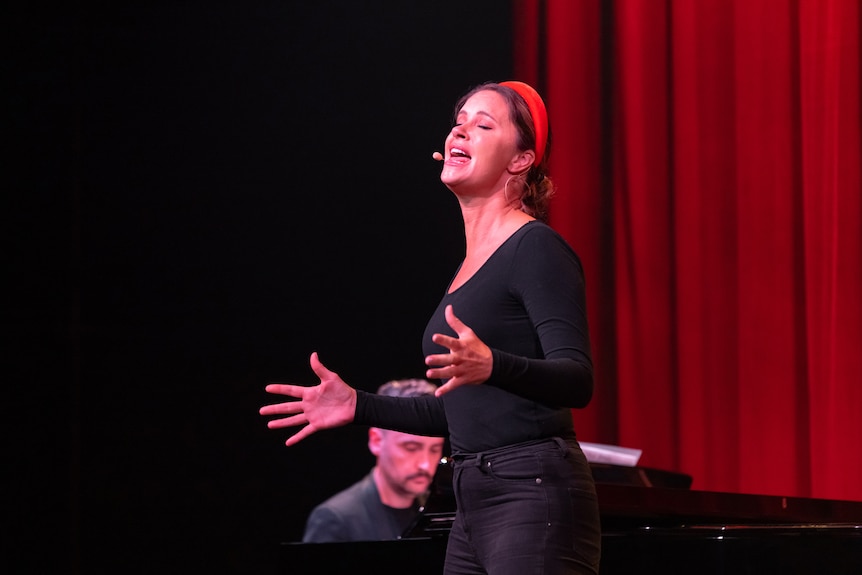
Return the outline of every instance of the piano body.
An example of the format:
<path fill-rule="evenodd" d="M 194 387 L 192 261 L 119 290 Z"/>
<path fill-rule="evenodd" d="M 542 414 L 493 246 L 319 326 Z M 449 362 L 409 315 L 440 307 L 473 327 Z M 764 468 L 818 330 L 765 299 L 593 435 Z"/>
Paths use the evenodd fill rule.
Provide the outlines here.
<path fill-rule="evenodd" d="M 602 550 L 601 575 L 616 575 L 646 572 L 673 575 L 862 575 L 862 502 L 690 490 L 690 476 L 648 468 L 593 464 L 602 521 Z M 312 574 L 387 575 L 392 574 L 439 575 L 442 571 L 448 532 L 456 512 L 447 481 L 452 477 L 443 472 L 425 509 L 415 525 L 397 541 L 308 544 L 282 543 L 279 564 L 281 574 Z"/>

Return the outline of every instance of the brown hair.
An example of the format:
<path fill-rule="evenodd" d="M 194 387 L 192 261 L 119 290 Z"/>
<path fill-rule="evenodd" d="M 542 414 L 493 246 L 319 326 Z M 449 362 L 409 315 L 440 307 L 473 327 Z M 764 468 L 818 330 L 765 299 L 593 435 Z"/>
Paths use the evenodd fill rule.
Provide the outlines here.
<path fill-rule="evenodd" d="M 532 165 L 526 173 L 519 200 L 523 211 L 536 219 L 547 222 L 549 203 L 555 188 L 548 174 L 548 161 L 551 149 L 551 131 L 549 125 L 547 142 L 543 156 L 537 165 Z M 467 100 L 473 95 L 481 91 L 492 91 L 501 95 L 507 103 L 510 113 L 510 119 L 516 127 L 518 134 L 517 146 L 520 151 L 536 150 L 536 139 L 535 130 L 528 105 L 516 91 L 508 87 L 492 82 L 488 82 L 475 87 L 459 99 L 455 107 L 454 117 L 456 117 Z"/>

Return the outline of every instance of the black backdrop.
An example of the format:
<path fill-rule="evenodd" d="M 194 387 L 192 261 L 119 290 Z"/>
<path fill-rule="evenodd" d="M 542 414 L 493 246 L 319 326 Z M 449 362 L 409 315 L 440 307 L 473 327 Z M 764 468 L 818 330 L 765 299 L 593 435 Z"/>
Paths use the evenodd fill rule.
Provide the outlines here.
<path fill-rule="evenodd" d="M 305 516 L 314 504 L 363 475 L 372 461 L 365 446 L 366 429 L 353 427 L 322 433 L 291 449 L 282 446 L 287 433 L 267 430 L 256 409 L 270 400 L 262 390 L 267 381 L 315 382 L 307 361 L 312 350 L 356 387 L 371 390 L 389 378 L 422 376 L 421 332 L 460 256 L 463 241 L 457 204 L 440 182 L 431 153 L 442 148 L 454 100 L 475 83 L 511 76 L 511 18 L 508 3 L 499 1 L 153 1 L 82 3 L 46 9 L 34 4 L 4 7 L 4 148 L 3 268 L 8 271 L 3 313 L 7 504 L 3 530 L 3 572 L 85 573 L 274 572 L 278 542 L 300 538 Z"/>

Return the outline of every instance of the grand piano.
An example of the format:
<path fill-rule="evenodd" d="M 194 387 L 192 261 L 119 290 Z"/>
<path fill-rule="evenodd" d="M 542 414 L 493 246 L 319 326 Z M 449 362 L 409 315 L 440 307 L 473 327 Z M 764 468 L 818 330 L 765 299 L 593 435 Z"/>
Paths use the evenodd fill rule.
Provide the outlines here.
<path fill-rule="evenodd" d="M 691 476 L 654 469 L 592 463 L 602 520 L 602 547 L 601 574 L 661 573 L 671 575 L 862 575 L 862 502 L 690 490 Z M 385 575 L 394 574 L 439 575 L 442 571 L 448 533 L 456 512 L 451 492 L 451 471 L 441 467 L 423 513 L 401 539 L 393 541 L 313 544 L 285 543 L 280 546 L 279 574 L 312 574 Z"/>

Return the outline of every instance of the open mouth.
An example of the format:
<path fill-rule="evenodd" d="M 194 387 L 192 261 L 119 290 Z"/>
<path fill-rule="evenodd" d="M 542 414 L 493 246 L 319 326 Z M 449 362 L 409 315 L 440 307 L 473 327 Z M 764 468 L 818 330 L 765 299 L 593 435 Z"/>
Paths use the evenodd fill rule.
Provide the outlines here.
<path fill-rule="evenodd" d="M 471 157 L 466 151 L 460 148 L 454 147 L 450 149 L 450 160 L 451 160 L 457 163 L 465 163 L 469 161 Z"/>

